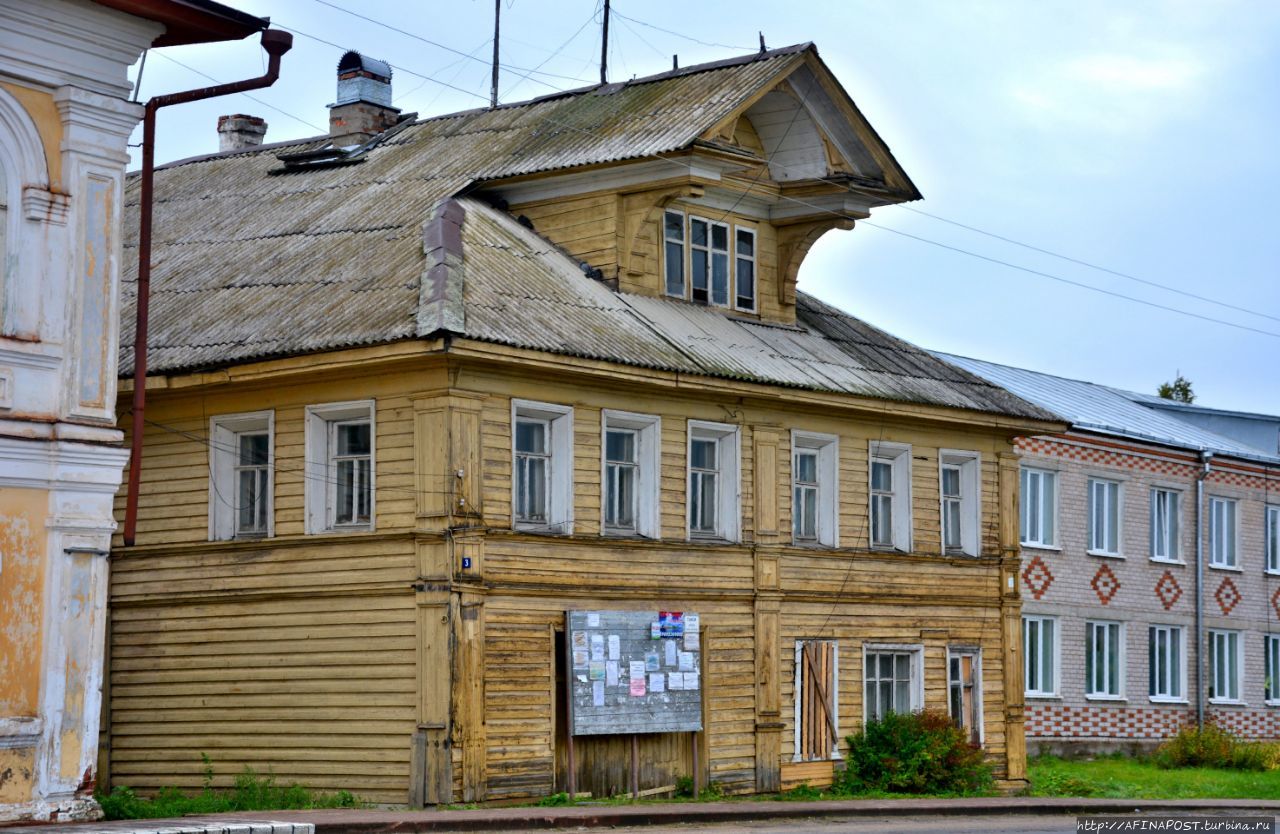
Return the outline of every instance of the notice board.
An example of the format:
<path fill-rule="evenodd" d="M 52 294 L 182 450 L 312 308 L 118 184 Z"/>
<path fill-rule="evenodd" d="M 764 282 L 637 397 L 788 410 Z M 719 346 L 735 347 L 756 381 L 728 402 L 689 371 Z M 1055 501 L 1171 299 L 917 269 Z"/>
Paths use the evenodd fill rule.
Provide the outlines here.
<path fill-rule="evenodd" d="M 702 731 L 702 639 L 700 617 L 697 613 L 674 611 L 568 611 L 566 634 L 570 730 L 573 736 L 646 733 Z"/>

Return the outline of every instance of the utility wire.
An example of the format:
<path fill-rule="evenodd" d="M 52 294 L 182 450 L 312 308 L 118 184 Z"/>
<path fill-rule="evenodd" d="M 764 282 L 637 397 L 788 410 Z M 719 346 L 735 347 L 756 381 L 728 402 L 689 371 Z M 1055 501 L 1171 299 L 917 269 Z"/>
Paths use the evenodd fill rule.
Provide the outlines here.
<path fill-rule="evenodd" d="M 644 27 L 670 35 L 708 47 L 728 49 L 740 52 L 755 52 L 757 48 L 732 45 L 714 42 L 707 42 L 679 32 L 661 27 L 624 14 L 614 6 L 610 8 L 613 15 Z"/>
<path fill-rule="evenodd" d="M 504 94 L 508 95 L 525 80 L 529 80 L 529 76 L 539 70 L 547 63 L 554 59 L 576 39 L 597 17 L 597 12 L 593 11 L 592 15 L 567 39 L 562 43 L 534 68 L 523 75 L 508 87 Z"/>

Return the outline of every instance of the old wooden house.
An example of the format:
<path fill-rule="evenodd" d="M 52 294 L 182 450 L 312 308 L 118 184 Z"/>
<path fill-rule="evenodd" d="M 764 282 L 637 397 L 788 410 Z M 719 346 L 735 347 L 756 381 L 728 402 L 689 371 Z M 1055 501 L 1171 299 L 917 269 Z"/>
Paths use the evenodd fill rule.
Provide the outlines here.
<path fill-rule="evenodd" d="M 732 793 L 829 780 L 848 732 L 889 709 L 947 708 L 987 750 L 1006 787 L 1024 780 L 1015 437 L 1065 428 L 1042 409 L 796 290 L 797 268 L 818 236 L 920 194 L 810 44 L 487 109 L 419 120 L 390 108 L 390 67 L 352 53 L 343 57 L 330 137 L 272 146 L 248 146 L 172 164 L 157 174 L 156 248 L 140 525 L 136 546 L 114 550 L 105 741 L 111 782 L 141 789 L 198 785 L 206 752 L 223 780 L 247 765 L 322 789 L 347 788 L 376 803 L 497 800 L 550 794 L 567 784 L 564 630 L 567 610 L 697 611 L 701 621 L 703 732 L 643 737 L 641 788 L 663 787 L 694 771 Z M 596 796 L 624 788 L 629 757 L 623 739 L 578 738 L 575 783 Z M 127 333 L 121 368 L 134 363 Z"/>

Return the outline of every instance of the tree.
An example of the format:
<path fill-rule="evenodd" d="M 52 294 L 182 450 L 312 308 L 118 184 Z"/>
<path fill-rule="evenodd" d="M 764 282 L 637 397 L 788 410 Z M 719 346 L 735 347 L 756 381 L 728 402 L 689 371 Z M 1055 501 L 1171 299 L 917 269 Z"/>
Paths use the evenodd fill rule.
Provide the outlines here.
<path fill-rule="evenodd" d="M 1177 402 L 1191 404 L 1196 400 L 1191 381 L 1182 376 L 1179 370 L 1175 379 L 1171 382 L 1162 383 L 1156 391 L 1159 397 Z"/>

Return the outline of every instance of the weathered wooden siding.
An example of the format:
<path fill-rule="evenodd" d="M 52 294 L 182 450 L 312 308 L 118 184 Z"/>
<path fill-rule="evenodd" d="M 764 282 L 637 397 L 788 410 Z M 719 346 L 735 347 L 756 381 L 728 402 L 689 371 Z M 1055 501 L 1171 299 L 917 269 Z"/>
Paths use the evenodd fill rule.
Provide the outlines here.
<path fill-rule="evenodd" d="M 617 214 L 617 196 L 610 191 L 569 199 L 544 200 L 512 206 L 510 210 L 515 216 L 524 215 L 531 220 L 537 232 L 563 248 L 573 257 L 601 269 L 606 276 L 613 277 L 617 266 L 616 224 Z"/>

